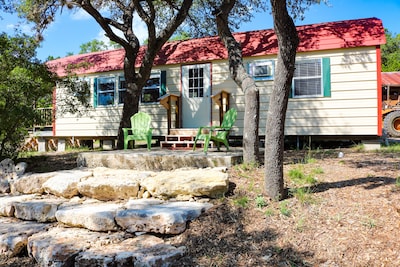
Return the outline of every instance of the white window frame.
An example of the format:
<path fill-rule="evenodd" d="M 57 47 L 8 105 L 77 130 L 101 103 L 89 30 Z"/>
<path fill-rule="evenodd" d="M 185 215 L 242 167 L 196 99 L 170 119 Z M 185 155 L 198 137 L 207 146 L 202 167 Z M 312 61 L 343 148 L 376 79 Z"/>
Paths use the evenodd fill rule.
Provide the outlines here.
<path fill-rule="evenodd" d="M 322 58 L 311 58 L 309 59 L 304 59 L 296 60 L 295 67 L 296 69 L 293 77 L 292 84 L 292 98 L 303 98 L 320 97 L 324 97 L 323 78 L 323 65 Z M 309 84 L 313 82 L 310 80 L 319 80 L 319 88 L 315 87 L 311 89 L 319 92 L 312 94 L 302 94 L 296 93 L 296 85 L 300 83 L 305 83 Z M 310 64 L 310 62 L 319 63 L 319 69 L 314 73 L 309 73 L 309 69 L 302 69 L 306 67 L 305 64 Z"/>
<path fill-rule="evenodd" d="M 103 107 L 106 106 L 111 106 L 115 105 L 116 101 L 115 102 L 116 96 L 116 77 L 114 76 L 99 76 L 101 77 L 97 77 L 97 81 L 96 83 L 97 89 L 96 87 L 97 99 L 97 106 Z M 100 83 L 101 80 L 108 80 L 113 81 L 113 88 L 111 89 L 105 90 L 101 90 Z M 111 103 L 102 103 L 101 99 L 101 95 L 108 95 L 106 94 L 110 94 L 114 95 L 108 100 L 106 101 L 111 101 Z M 111 84 L 111 82 L 108 83 Z"/>

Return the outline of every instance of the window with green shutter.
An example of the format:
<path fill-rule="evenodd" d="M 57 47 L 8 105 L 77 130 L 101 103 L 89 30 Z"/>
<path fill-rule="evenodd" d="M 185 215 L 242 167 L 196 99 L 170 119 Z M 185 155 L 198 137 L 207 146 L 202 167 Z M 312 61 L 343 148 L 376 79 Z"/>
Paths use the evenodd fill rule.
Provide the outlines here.
<path fill-rule="evenodd" d="M 94 107 L 111 105 L 118 104 L 123 104 L 125 95 L 127 90 L 126 85 L 125 79 L 123 75 L 115 76 L 100 77 L 94 78 L 93 103 Z M 167 93 L 166 82 L 166 71 L 157 71 L 152 73 L 146 84 L 143 88 L 142 92 L 141 101 L 143 103 L 149 103 L 158 102 L 160 97 Z"/>
<path fill-rule="evenodd" d="M 330 65 L 330 58 L 318 58 L 316 59 L 304 59 L 296 61 L 296 67 L 293 78 L 292 85 L 291 97 L 296 98 L 319 97 L 331 97 Z"/>

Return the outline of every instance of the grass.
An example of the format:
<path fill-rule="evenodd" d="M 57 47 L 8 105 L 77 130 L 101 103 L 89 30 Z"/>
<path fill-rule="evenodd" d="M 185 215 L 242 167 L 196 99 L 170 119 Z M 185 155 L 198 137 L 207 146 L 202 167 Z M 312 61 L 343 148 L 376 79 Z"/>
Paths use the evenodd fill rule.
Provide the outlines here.
<path fill-rule="evenodd" d="M 285 216 L 289 217 L 291 215 L 291 211 L 288 206 L 289 203 L 285 200 L 281 202 L 280 201 L 279 207 L 280 213 Z"/>
<path fill-rule="evenodd" d="M 375 220 L 371 218 L 367 218 L 362 222 L 362 226 L 363 225 L 368 228 L 371 229 L 376 227 L 377 225 Z"/>
<path fill-rule="evenodd" d="M 378 152 L 385 153 L 400 153 L 400 143 L 392 143 L 387 146 L 381 146 L 381 147 Z"/>
<path fill-rule="evenodd" d="M 314 204 L 316 203 L 316 199 L 313 196 L 312 191 L 310 188 L 306 188 L 302 187 L 303 188 L 294 188 L 289 190 L 291 195 L 297 199 L 301 204 Z"/>
<path fill-rule="evenodd" d="M 237 198 L 233 201 L 236 206 L 239 206 L 245 208 L 247 207 L 249 202 L 249 198 L 247 196 L 244 196 Z"/>
<path fill-rule="evenodd" d="M 258 196 L 257 196 L 255 200 L 256 206 L 258 208 L 263 208 L 267 206 L 268 204 L 264 197 L 260 195 Z"/>
<path fill-rule="evenodd" d="M 312 171 L 314 172 L 310 174 L 306 174 L 304 171 L 304 169 L 301 164 L 299 167 L 289 170 L 288 175 L 290 180 L 294 183 L 298 185 L 312 184 L 316 184 L 317 183 L 317 179 L 314 176 L 315 171 Z M 317 173 L 323 173 L 323 171 L 322 169 L 318 169 Z"/>

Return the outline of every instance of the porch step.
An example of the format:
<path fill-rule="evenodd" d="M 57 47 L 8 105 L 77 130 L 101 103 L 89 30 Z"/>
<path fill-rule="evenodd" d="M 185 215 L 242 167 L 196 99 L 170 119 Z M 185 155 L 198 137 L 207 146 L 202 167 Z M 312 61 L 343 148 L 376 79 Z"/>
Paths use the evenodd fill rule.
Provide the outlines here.
<path fill-rule="evenodd" d="M 196 136 L 198 131 L 198 129 L 196 128 L 177 128 L 173 129 L 170 129 L 170 135 L 173 136 Z"/>
<path fill-rule="evenodd" d="M 194 140 L 192 141 L 164 141 L 160 142 L 160 146 L 162 150 L 164 148 L 175 149 L 192 149 L 194 146 Z M 196 143 L 196 147 L 198 148 L 202 148 L 204 147 L 204 143 L 203 141 L 199 141 Z M 209 143 L 210 147 L 213 147 L 212 141 Z"/>
<path fill-rule="evenodd" d="M 171 129 L 169 135 L 165 136 L 165 141 L 161 141 L 160 144 L 161 149 L 165 148 L 174 149 L 192 149 L 194 145 L 195 138 L 197 134 L 198 129 Z M 195 144 L 197 148 L 202 148 L 204 147 L 204 143 L 203 141 L 199 141 Z M 209 144 L 210 147 L 213 147 L 213 143 L 212 140 Z"/>

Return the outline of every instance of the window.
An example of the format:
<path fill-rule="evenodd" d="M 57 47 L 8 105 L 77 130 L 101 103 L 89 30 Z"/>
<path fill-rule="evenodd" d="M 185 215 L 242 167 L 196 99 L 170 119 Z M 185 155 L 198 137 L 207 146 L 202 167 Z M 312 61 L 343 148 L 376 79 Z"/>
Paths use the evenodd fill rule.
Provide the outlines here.
<path fill-rule="evenodd" d="M 256 80 L 271 80 L 273 79 L 274 71 L 274 62 L 271 60 L 260 60 L 249 63 L 248 68 L 248 73 Z"/>
<path fill-rule="evenodd" d="M 125 78 L 122 76 L 119 77 L 118 94 L 118 104 L 123 104 L 124 102 L 124 98 L 126 91 L 126 87 Z"/>
<path fill-rule="evenodd" d="M 101 106 L 108 105 L 112 105 L 114 104 L 115 90 L 115 77 L 103 77 L 97 79 L 97 93 L 98 105 L 103 105 Z"/>
<path fill-rule="evenodd" d="M 204 72 L 203 67 L 194 67 L 190 69 L 189 68 L 189 73 L 188 80 L 189 82 L 188 86 L 189 98 L 194 98 L 203 97 L 204 91 Z"/>
<path fill-rule="evenodd" d="M 100 106 L 104 106 L 118 104 L 123 104 L 125 95 L 127 91 L 126 82 L 124 76 L 111 76 L 107 77 L 100 77 L 94 79 L 94 107 Z M 146 103 L 158 102 L 159 97 L 166 94 L 166 72 L 164 71 L 152 73 L 149 79 L 144 87 L 142 91 L 141 102 Z"/>
<path fill-rule="evenodd" d="M 309 59 L 296 61 L 296 68 L 294 74 L 292 85 L 292 90 L 291 94 L 293 98 L 316 97 L 326 97 L 330 96 L 330 62 L 329 58 L 325 58 L 321 59 Z"/>
<path fill-rule="evenodd" d="M 148 103 L 157 102 L 159 97 L 160 97 L 161 77 L 160 72 L 156 73 L 152 73 L 150 77 L 147 81 L 145 86 L 143 87 L 141 101 L 143 103 Z"/>

